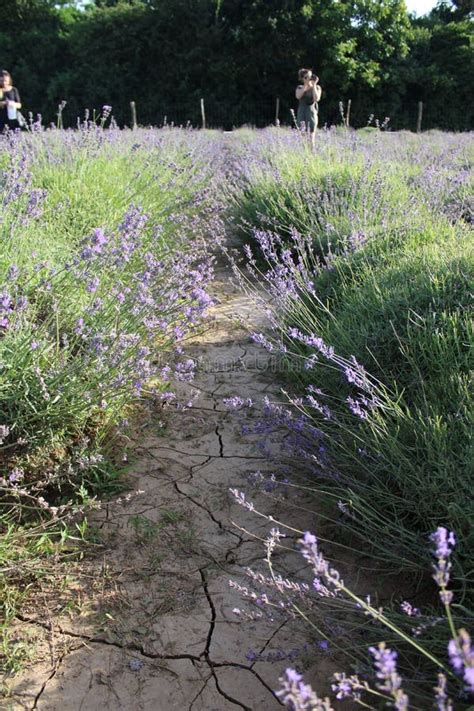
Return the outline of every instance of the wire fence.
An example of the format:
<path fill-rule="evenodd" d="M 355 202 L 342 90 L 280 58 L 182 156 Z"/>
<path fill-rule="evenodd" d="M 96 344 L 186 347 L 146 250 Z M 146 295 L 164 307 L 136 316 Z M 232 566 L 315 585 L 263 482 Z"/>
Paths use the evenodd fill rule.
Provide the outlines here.
<path fill-rule="evenodd" d="M 264 100 L 251 104 L 231 105 L 220 103 L 214 100 L 204 99 L 190 103 L 172 103 L 165 104 L 144 119 L 140 115 L 140 107 L 139 102 L 131 108 L 130 121 L 125 121 L 129 125 L 144 125 L 151 124 L 157 126 L 168 125 L 202 127 L 229 130 L 248 125 L 259 129 L 271 125 L 294 125 L 294 113 L 297 109 L 296 102 L 290 102 L 276 97 L 274 100 Z M 341 125 L 345 123 L 345 119 L 349 117 L 348 124 L 359 127 L 371 124 L 390 128 L 417 131 L 437 126 L 442 129 L 448 129 L 450 125 L 450 118 L 447 114 L 442 117 L 432 114 L 429 107 L 420 102 L 411 102 L 403 107 L 403 110 L 394 116 L 377 116 L 372 115 L 351 102 L 350 117 L 347 116 L 348 102 L 340 102 L 336 104 L 321 106 L 319 126 Z"/>
<path fill-rule="evenodd" d="M 181 125 L 191 125 L 197 127 L 217 128 L 226 130 L 230 130 L 245 125 L 250 125 L 260 128 L 276 123 L 276 102 L 262 102 L 252 105 L 225 105 L 218 102 L 204 99 L 195 105 L 176 103 L 164 104 L 155 114 L 152 122 L 156 125 L 170 124 Z M 291 115 L 288 107 L 285 123 L 290 123 Z M 137 122 L 141 124 L 139 104 L 137 105 Z"/>

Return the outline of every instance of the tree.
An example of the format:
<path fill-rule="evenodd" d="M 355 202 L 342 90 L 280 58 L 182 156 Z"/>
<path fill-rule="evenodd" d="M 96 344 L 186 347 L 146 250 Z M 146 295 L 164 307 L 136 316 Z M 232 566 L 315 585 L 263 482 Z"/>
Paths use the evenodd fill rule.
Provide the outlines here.
<path fill-rule="evenodd" d="M 129 100 L 137 101 L 139 122 L 159 124 L 165 116 L 179 123 L 199 122 L 199 99 L 204 96 L 209 120 L 228 127 L 246 122 L 264 125 L 273 120 L 276 96 L 281 99 L 281 119 L 291 121 L 289 109 L 295 106 L 294 90 L 298 68 L 309 65 L 319 74 L 323 88 L 322 121 L 338 121 L 338 102 L 353 99 L 352 119 L 356 125 L 365 125 L 368 115 L 390 116 L 394 127 L 413 127 L 417 101 L 426 101 L 425 124 L 457 128 L 470 128 L 472 120 L 468 91 L 472 89 L 472 33 L 467 0 L 440 3 L 428 18 L 409 19 L 403 0 L 198 0 L 96 0 L 88 5 L 76 0 L 3 0 L 0 12 L 0 62 L 12 72 L 27 107 L 42 113 L 48 120 L 54 118 L 58 101 L 67 100 L 65 121 L 72 125 L 85 108 L 100 110 L 102 104 L 111 104 L 119 123 L 129 122 Z"/>

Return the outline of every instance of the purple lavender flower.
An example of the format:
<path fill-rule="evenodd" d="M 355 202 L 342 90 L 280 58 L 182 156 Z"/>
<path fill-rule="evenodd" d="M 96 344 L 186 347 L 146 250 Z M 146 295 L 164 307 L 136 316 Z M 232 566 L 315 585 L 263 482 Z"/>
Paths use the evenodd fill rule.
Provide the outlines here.
<path fill-rule="evenodd" d="M 10 295 L 5 291 L 3 291 L 0 295 L 0 310 L 7 311 L 9 311 L 12 307 L 12 300 Z"/>
<path fill-rule="evenodd" d="M 142 668 L 144 664 L 142 660 L 138 658 L 131 658 L 129 661 L 128 665 L 131 671 L 138 671 Z"/>
<path fill-rule="evenodd" d="M 454 670 L 460 675 L 462 675 L 466 685 L 466 689 L 470 692 L 474 692 L 474 648 L 472 647 L 470 635 L 465 629 L 459 629 L 456 637 L 449 642 L 448 647 L 448 652 L 451 664 Z"/>
<path fill-rule="evenodd" d="M 196 366 L 195 360 L 189 358 L 177 363 L 175 370 L 175 376 L 178 380 L 183 382 L 187 382 L 191 381 L 194 377 L 194 373 Z"/>
<path fill-rule="evenodd" d="M 16 308 L 17 312 L 19 312 L 23 311 L 27 308 L 28 304 L 28 299 L 26 296 L 22 295 L 20 296 L 19 296 L 16 302 Z"/>
<path fill-rule="evenodd" d="M 213 301 L 209 295 L 203 288 L 199 287 L 195 287 L 191 293 L 191 297 L 197 301 L 200 307 L 206 307 L 212 305 Z"/>
<path fill-rule="evenodd" d="M 95 254 L 99 254 L 102 252 L 102 248 L 108 243 L 108 239 L 103 230 L 98 228 L 93 231 L 91 238 L 92 250 Z"/>
<path fill-rule="evenodd" d="M 252 333 L 251 336 L 252 340 L 256 343 L 260 345 L 270 352 L 274 350 L 274 346 L 266 337 L 263 333 Z"/>
<path fill-rule="evenodd" d="M 349 396 L 346 400 L 352 413 L 361 419 L 367 419 L 368 415 L 366 410 L 361 407 L 361 401 L 353 398 Z"/>
<path fill-rule="evenodd" d="M 251 408 L 253 405 L 252 399 L 248 398 L 245 399 L 238 396 L 234 396 L 232 397 L 223 399 L 223 404 L 230 410 L 237 410 L 241 409 L 245 407 Z"/>
<path fill-rule="evenodd" d="M 310 685 L 304 683 L 302 675 L 292 668 L 287 668 L 282 676 L 279 680 L 281 685 L 279 690 L 275 692 L 277 697 L 292 711 L 334 711 L 329 699 L 328 698 L 320 699 Z"/>
<path fill-rule="evenodd" d="M 448 697 L 447 692 L 447 683 L 446 676 L 442 673 L 438 673 L 438 683 L 436 687 L 434 687 L 435 695 L 435 699 L 437 711 L 453 711 L 453 706 L 451 701 Z"/>
<path fill-rule="evenodd" d="M 440 526 L 437 530 L 430 535 L 430 539 L 436 546 L 434 553 L 438 559 L 443 558 L 449 558 L 450 555 L 456 544 L 455 534 L 447 529 Z"/>
<path fill-rule="evenodd" d="M 12 483 L 16 483 L 20 481 L 24 478 L 24 473 L 23 469 L 17 467 L 13 469 L 10 473 L 8 477 L 9 482 Z"/>
<path fill-rule="evenodd" d="M 400 605 L 401 610 L 406 614 L 411 617 L 411 616 L 415 617 L 419 617 L 421 614 L 420 610 L 412 605 L 411 603 L 407 601 L 403 601 Z"/>
<path fill-rule="evenodd" d="M 361 690 L 369 688 L 366 682 L 362 683 L 356 675 L 354 675 L 347 677 L 345 673 L 335 673 L 333 676 L 334 682 L 331 686 L 332 691 L 336 692 L 336 698 L 339 700 L 350 698 L 358 702 L 361 698 Z"/>
<path fill-rule="evenodd" d="M 305 532 L 304 536 L 299 542 L 303 556 L 311 565 L 316 576 L 313 582 L 314 589 L 323 597 L 332 597 L 336 596 L 344 585 L 339 573 L 336 569 L 332 568 L 319 550 L 316 536 L 309 532 Z"/>
<path fill-rule="evenodd" d="M 379 680 L 377 686 L 380 690 L 391 694 L 394 700 L 394 708 L 398 711 L 407 711 L 408 707 L 408 697 L 404 692 L 402 688 L 402 680 L 397 671 L 396 665 L 397 653 L 389 649 L 383 641 L 376 647 L 368 647 L 374 658 L 374 663 L 376 670 L 376 675 Z"/>
<path fill-rule="evenodd" d="M 100 284 L 100 279 L 97 277 L 93 277 L 88 283 L 86 287 L 87 291 L 90 293 L 95 293 L 97 290 Z"/>
<path fill-rule="evenodd" d="M 8 436 L 10 432 L 10 428 L 6 425 L 0 425 L 0 445 L 4 443 L 3 442 Z"/>
<path fill-rule="evenodd" d="M 20 271 L 17 265 L 13 264 L 9 267 L 7 274 L 7 279 L 10 281 L 14 281 L 18 278 Z"/>
<path fill-rule="evenodd" d="M 245 493 L 238 490 L 239 489 L 234 489 L 230 488 L 229 491 L 232 495 L 237 503 L 250 511 L 254 511 L 254 504 L 246 499 Z"/>
<path fill-rule="evenodd" d="M 47 191 L 42 189 L 34 189 L 30 191 L 28 198 L 28 202 L 26 208 L 26 220 L 39 218 L 42 214 L 43 210 L 43 204 L 45 200 L 47 195 Z"/>
<path fill-rule="evenodd" d="M 250 663 L 257 661 L 259 657 L 259 653 L 252 649 L 249 649 L 246 654 L 246 658 Z"/>
<path fill-rule="evenodd" d="M 330 409 L 327 405 L 322 405 L 315 397 L 311 395 L 306 395 L 306 401 L 311 407 L 322 415 L 325 420 L 329 420 L 333 417 Z"/>
<path fill-rule="evenodd" d="M 455 534 L 444 527 L 440 526 L 435 532 L 431 534 L 430 539 L 435 545 L 434 553 L 437 559 L 437 564 L 434 564 L 434 573 L 433 578 L 440 588 L 440 597 L 444 605 L 448 605 L 452 602 L 453 593 L 446 589 L 450 578 L 450 570 L 452 565 L 449 559 L 452 552 L 456 544 Z"/>

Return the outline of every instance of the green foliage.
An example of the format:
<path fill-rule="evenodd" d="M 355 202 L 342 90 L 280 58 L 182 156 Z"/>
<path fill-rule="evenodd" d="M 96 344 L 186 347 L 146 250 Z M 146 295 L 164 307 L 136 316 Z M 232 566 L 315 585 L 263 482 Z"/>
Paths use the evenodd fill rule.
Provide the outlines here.
<path fill-rule="evenodd" d="M 463 130 L 472 128 L 471 97 L 473 89 L 472 78 L 474 74 L 474 50 L 472 24 L 469 20 L 457 22 L 435 23 L 421 20 L 414 26 L 410 42 L 410 55 L 400 66 L 400 78 L 405 87 L 404 111 L 418 100 L 424 101 L 424 119 L 427 125 L 446 129 L 453 127 Z"/>
<path fill-rule="evenodd" d="M 468 493 L 472 476 L 472 397 L 469 382 L 472 365 L 472 318 L 471 286 L 474 279 L 470 225 L 465 223 L 461 200 L 449 194 L 451 184 L 470 163 L 468 143 L 434 136 L 394 138 L 377 132 L 360 136 L 321 137 L 317 156 L 287 148 L 284 141 L 270 140 L 234 195 L 235 209 L 248 235 L 255 235 L 254 248 L 262 244 L 251 228 L 275 232 L 276 254 L 286 248 L 306 270 L 298 283 L 297 296 L 275 303 L 275 318 L 288 349 L 289 374 L 298 384 L 324 394 L 319 399 L 333 412 L 330 418 L 308 405 L 301 405 L 317 431 L 322 431 L 328 459 L 322 462 L 316 446 L 314 457 L 321 469 L 312 473 L 324 480 L 327 471 L 332 493 L 351 503 L 350 533 L 373 546 L 379 559 L 401 567 L 426 566 L 426 535 L 440 524 L 458 532 L 457 583 L 467 591 L 469 574 L 467 563 L 474 543 L 470 521 L 474 514 Z M 319 356 L 316 364 L 307 369 L 297 366 L 313 351 L 286 336 L 291 326 L 306 334 L 316 334 L 348 364 L 353 355 L 375 382 L 378 405 L 363 420 L 350 411 L 345 398 L 356 396 L 356 390 L 332 361 Z M 263 249 L 259 264 L 268 284 L 280 271 L 286 275 L 287 263 Z M 434 165 L 440 182 L 432 183 Z"/>
<path fill-rule="evenodd" d="M 140 124 L 160 124 L 165 119 L 179 123 L 200 121 L 199 98 L 205 97 L 209 123 L 228 127 L 246 122 L 264 125 L 274 121 L 275 97 L 281 98 L 281 120 L 291 122 L 289 109 L 295 106 L 294 89 L 298 67 L 312 65 L 320 76 L 324 92 L 321 107 L 322 122 L 336 123 L 340 120 L 338 103 L 351 97 L 353 125 L 364 126 L 369 116 L 390 117 L 393 128 L 415 128 L 417 101 L 425 101 L 424 128 L 436 126 L 464 131 L 472 126 L 473 61 L 472 30 L 465 4 L 442 6 L 428 18 L 409 20 L 403 0 L 355 0 L 329 3 L 324 0 L 176 0 L 164 3 L 158 0 L 102 0 L 79 9 L 72 3 L 54 3 L 47 0 L 11 0 L 0 10 L 0 35 L 3 65 L 8 66 L 23 97 L 27 111 L 40 112 L 49 121 L 54 120 L 57 104 L 66 99 L 65 123 L 72 126 L 86 108 L 99 110 L 103 104 L 111 104 L 119 124 L 130 123 L 129 101 L 136 101 Z"/>
<path fill-rule="evenodd" d="M 64 526 L 67 519 L 77 539 L 90 538 L 83 515 L 98 496 L 109 497 L 123 489 L 117 462 L 118 425 L 132 415 L 142 391 L 158 398 L 165 386 L 159 374 L 176 340 L 195 327 L 201 308 L 193 295 L 198 272 L 192 269 L 207 268 L 208 254 L 201 241 L 195 244 L 186 221 L 192 221 L 193 236 L 201 235 L 200 211 L 205 211 L 211 196 L 207 151 L 213 145 L 210 136 L 167 130 L 161 132 L 104 130 L 92 124 L 75 132 L 45 131 L 13 139 L 0 158 L 0 242 L 1 320 L 0 335 L 0 566 L 2 570 L 0 597 L 8 627 L 25 597 L 43 577 L 49 576 L 66 547 L 72 546 L 73 534 Z M 5 668 L 16 669 L 24 652 L 5 636 L 3 651 Z M 177 520 L 175 512 L 164 512 L 163 526 Z"/>

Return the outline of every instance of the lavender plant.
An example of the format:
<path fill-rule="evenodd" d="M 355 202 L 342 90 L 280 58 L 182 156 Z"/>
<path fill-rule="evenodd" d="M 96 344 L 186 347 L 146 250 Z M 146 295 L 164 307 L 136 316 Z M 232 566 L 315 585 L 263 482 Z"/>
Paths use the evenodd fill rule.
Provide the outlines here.
<path fill-rule="evenodd" d="M 43 131 L 38 123 L 32 135 L 10 135 L 0 138 L 7 150 L 2 152 L 0 239 L 2 243 L 0 260 L 0 523 L 4 537 L 0 563 L 3 573 L 1 594 L 12 617 L 26 587 L 20 569 L 27 569 L 32 583 L 52 553 L 56 556 L 74 533 L 76 518 L 93 504 L 96 496 L 118 490 L 117 463 L 107 457 L 107 444 L 141 397 L 170 400 L 170 380 L 191 380 L 195 364 L 183 356 L 181 342 L 199 325 L 211 300 L 206 289 L 213 272 L 213 259 L 208 246 L 209 230 L 221 229 L 216 213 L 216 162 L 213 143 L 192 132 L 152 131 L 122 132 L 104 128 L 106 115 L 97 123 L 86 122 L 76 131 Z"/>
<path fill-rule="evenodd" d="M 267 312 L 271 325 L 268 333 L 254 333 L 254 339 L 281 356 L 282 372 L 289 376 L 288 395 L 295 414 L 286 418 L 295 452 L 308 463 L 305 487 L 321 488 L 348 510 L 344 529 L 353 537 L 370 543 L 378 559 L 395 567 L 426 568 L 424 534 L 434 526 L 448 524 L 460 533 L 455 565 L 457 584 L 464 587 L 466 580 L 462 568 L 472 544 L 469 520 L 472 515 L 465 494 L 470 475 L 469 433 L 472 404 L 469 388 L 471 326 L 469 285 L 473 272 L 466 204 L 455 212 L 449 186 L 463 173 L 470 159 L 470 143 L 463 137 L 433 135 L 420 141 L 414 137 L 385 134 L 370 138 L 329 132 L 320 137 L 318 155 L 312 157 L 291 144 L 292 137 L 268 134 L 262 145 L 248 147 L 233 199 L 253 240 L 244 247 L 246 267 L 235 271 L 242 286 Z M 442 175 L 430 200 L 424 178 L 430 166 Z M 281 411 L 268 405 L 266 412 L 281 427 Z M 259 203 L 254 213 L 245 212 L 254 199 Z M 346 178 L 332 181 L 336 170 Z M 327 179 L 334 187 L 327 194 Z M 377 174 L 378 188 L 372 182 Z"/>
<path fill-rule="evenodd" d="M 243 619 L 254 620 L 264 616 L 266 607 L 269 615 L 300 617 L 318 636 L 324 635 L 336 652 L 343 650 L 352 664 L 351 675 L 335 671 L 331 685 L 336 700 L 348 700 L 366 708 L 423 709 L 433 705 L 440 709 L 467 709 L 469 695 L 474 692 L 474 654 L 469 633 L 464 629 L 455 629 L 451 612 L 453 593 L 448 588 L 451 556 L 456 543 L 454 533 L 440 526 L 430 537 L 435 559 L 433 578 L 438 586 L 446 614 L 438 621 L 443 630 L 444 644 L 434 651 L 420 634 L 420 625 L 413 626 L 409 617 L 416 616 L 418 624 L 430 618 L 405 602 L 406 617 L 397 616 L 394 611 L 376 604 L 377 590 L 370 596 L 364 597 L 356 593 L 352 584 L 345 582 L 340 572 L 326 556 L 317 537 L 308 531 L 303 533 L 259 511 L 242 491 L 230 489 L 234 500 L 249 511 L 270 521 L 273 526 L 265 542 L 268 577 L 252 569 L 247 570 L 250 587 L 240 586 L 231 581 L 231 586 L 248 602 L 249 610 L 237 608 L 233 611 Z M 328 697 L 322 698 L 304 681 L 300 669 L 286 668 L 277 696 L 291 709 L 329 710 L 333 708 Z M 309 576 L 300 572 L 297 578 L 284 578 L 275 568 L 274 557 L 279 548 L 284 548 L 286 536 L 301 533 L 297 548 L 311 570 Z M 380 638 L 384 631 L 401 650 L 401 655 L 382 640 L 367 645 L 367 640 Z M 364 635 L 353 633 L 357 629 L 356 618 L 359 614 L 368 619 L 368 623 L 360 623 Z M 404 673 L 399 672 L 399 661 Z"/>
<path fill-rule="evenodd" d="M 261 607 L 241 616 L 261 616 L 262 600 L 271 615 L 296 613 L 313 622 L 315 633 L 349 655 L 352 674 L 336 678 L 338 696 L 376 709 L 389 702 L 394 708 L 465 707 L 472 659 L 467 627 L 472 601 L 469 566 L 472 537 L 470 439 L 472 399 L 468 383 L 470 370 L 472 253 L 470 249 L 469 172 L 473 151 L 468 137 L 436 134 L 419 138 L 405 134 L 341 134 L 331 131 L 320 134 L 316 157 L 308 154 L 292 133 L 267 132 L 258 143 L 247 140 L 235 162 L 232 196 L 237 227 L 246 238 L 243 262 L 232 261 L 237 281 L 267 315 L 268 329 L 254 332 L 251 337 L 278 358 L 283 385 L 281 402 L 264 401 L 262 418 L 243 424 L 244 430 L 262 436 L 262 452 L 273 455 L 265 440 L 276 429 L 286 428 L 285 447 L 268 482 L 262 475 L 258 482 L 272 504 L 322 521 L 321 537 L 335 558 L 365 554 L 365 567 L 376 573 L 393 592 L 383 607 L 357 595 L 342 582 L 338 567 L 321 554 L 318 542 L 308 533 L 302 541 L 316 576 L 312 582 L 247 571 L 252 584 L 239 593 Z M 292 708 L 329 708 L 330 702 L 309 689 L 296 668 L 284 678 L 280 697 Z M 436 600 L 428 583 L 427 533 L 432 530 L 437 556 L 435 576 L 441 594 Z M 373 623 L 362 626 L 364 638 L 357 631 L 354 610 L 363 611 Z M 274 531 L 268 547 L 281 546 L 279 531 Z M 380 648 L 380 625 L 386 625 L 389 635 Z M 228 403 L 242 414 L 246 403 Z M 367 682 L 375 663 L 376 681 Z"/>

